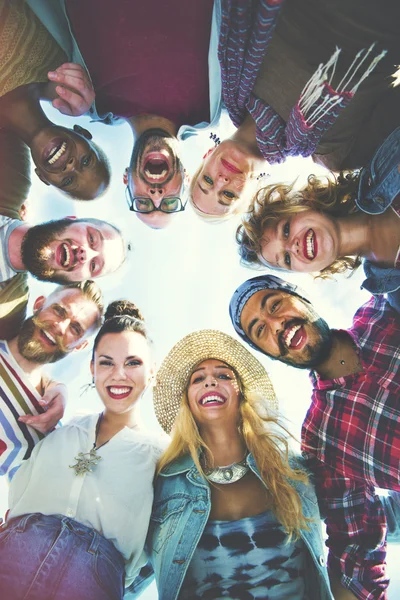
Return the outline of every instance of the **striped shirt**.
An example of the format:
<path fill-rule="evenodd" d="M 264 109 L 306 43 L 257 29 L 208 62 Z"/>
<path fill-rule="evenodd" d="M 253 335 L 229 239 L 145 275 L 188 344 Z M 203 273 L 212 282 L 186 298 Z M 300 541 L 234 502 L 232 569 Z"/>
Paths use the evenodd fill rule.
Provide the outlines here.
<path fill-rule="evenodd" d="M 8 243 L 9 237 L 12 231 L 21 225 L 21 221 L 0 215 L 0 285 L 15 276 L 18 271 L 12 268 L 9 258 L 8 247 Z"/>
<path fill-rule="evenodd" d="M 44 436 L 34 429 L 18 421 L 19 416 L 30 414 L 36 415 L 44 412 L 39 403 L 40 395 L 30 382 L 28 378 L 13 358 L 6 341 L 0 339 L 0 475 L 7 474 L 10 480 L 23 461 L 29 457 L 34 447 Z"/>
<path fill-rule="evenodd" d="M 328 567 L 341 578 L 342 584 L 363 600 L 384 600 L 388 581 L 385 572 L 386 540 L 387 523 L 381 502 L 375 492 L 376 487 L 400 492 L 400 324 L 398 315 L 383 296 L 373 297 L 356 312 L 352 327 L 346 332 L 351 336 L 358 351 L 362 367 L 361 372 L 333 380 L 321 380 L 315 372 L 310 373 L 314 389 L 312 399 L 302 430 L 302 447 L 316 476 L 316 486 L 326 517 L 329 553 Z"/>

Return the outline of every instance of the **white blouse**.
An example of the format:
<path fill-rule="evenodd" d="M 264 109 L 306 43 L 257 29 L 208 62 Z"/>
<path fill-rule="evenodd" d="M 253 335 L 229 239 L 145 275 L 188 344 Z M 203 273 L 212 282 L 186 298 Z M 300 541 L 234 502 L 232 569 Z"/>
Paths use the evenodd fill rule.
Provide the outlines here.
<path fill-rule="evenodd" d="M 46 515 L 64 515 L 96 530 L 115 545 L 126 561 L 126 585 L 128 586 L 145 561 L 143 550 L 153 502 L 153 481 L 156 463 L 167 444 L 166 439 L 125 427 L 96 452 L 102 458 L 90 473 L 78 476 L 70 465 L 75 465 L 78 452 L 89 452 L 93 446 L 98 414 L 73 419 L 66 425 L 50 434 L 35 447 L 30 458 L 24 461 L 11 482 L 9 496 L 10 518 L 26 514 L 39 512 Z"/>

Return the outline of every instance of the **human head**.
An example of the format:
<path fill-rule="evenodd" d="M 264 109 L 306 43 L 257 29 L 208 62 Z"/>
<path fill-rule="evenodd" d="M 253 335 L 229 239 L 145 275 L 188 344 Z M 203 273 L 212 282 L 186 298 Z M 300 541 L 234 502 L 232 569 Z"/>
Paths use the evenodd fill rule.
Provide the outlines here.
<path fill-rule="evenodd" d="M 124 242 L 119 229 L 107 222 L 91 218 L 76 219 L 70 217 L 58 220 L 51 221 L 30 227 L 24 237 L 21 248 L 24 267 L 37 279 L 64 284 L 71 282 L 100 277 L 116 270 L 125 259 L 125 253 Z"/>
<path fill-rule="evenodd" d="M 266 266 L 279 270 L 289 270 L 301 272 L 316 272 L 323 276 L 354 269 L 361 263 L 358 258 L 347 256 L 340 256 L 340 236 L 338 218 L 348 215 L 355 210 L 355 195 L 358 176 L 352 175 L 335 179 L 332 173 L 333 181 L 329 178 L 319 179 L 313 175 L 309 176 L 307 184 L 302 190 L 294 190 L 294 184 L 289 185 L 279 184 L 265 187 L 259 191 L 237 231 L 236 237 L 242 262 L 247 266 Z"/>
<path fill-rule="evenodd" d="M 102 149 L 92 141 L 92 137 L 89 131 L 77 125 L 71 129 L 52 124 L 42 129 L 34 137 L 30 145 L 32 159 L 36 166 L 35 172 L 42 182 L 56 187 L 73 199 L 90 200 L 97 198 L 107 190 L 110 182 L 111 172 L 109 160 Z"/>
<path fill-rule="evenodd" d="M 243 345 L 229 335 L 213 330 L 203 330 L 188 335 L 175 345 L 164 360 L 158 372 L 153 395 L 156 415 L 160 424 L 168 434 L 173 427 L 171 443 L 158 463 L 157 473 L 185 454 L 190 454 L 200 474 L 206 478 L 199 456 L 204 456 L 208 464 L 213 465 L 213 455 L 203 438 L 204 423 L 190 409 L 191 382 L 199 376 L 201 380 L 195 385 L 213 388 L 226 397 L 228 386 L 234 390 L 232 380 L 234 376 L 239 389 L 239 401 L 236 432 L 242 439 L 247 450 L 252 453 L 262 479 L 267 485 L 272 508 L 289 535 L 298 534 L 301 528 L 307 526 L 302 513 L 300 497 L 288 479 L 306 482 L 306 475 L 292 470 L 287 460 L 288 445 L 286 437 L 288 432 L 280 425 L 276 413 L 277 403 L 273 387 L 263 366 Z M 219 376 L 224 383 L 217 384 Z M 201 397 L 201 391 L 196 395 Z M 284 496 L 285 502 L 280 501 Z"/>
<path fill-rule="evenodd" d="M 257 175 L 265 166 L 265 161 L 257 158 L 240 142 L 229 139 L 222 142 L 217 146 L 209 150 L 204 157 L 203 163 L 193 177 L 190 186 L 189 199 L 197 215 L 206 220 L 211 222 L 217 219 L 223 220 L 247 210 L 249 203 L 257 188 Z"/>
<path fill-rule="evenodd" d="M 186 394 L 192 373 L 199 364 L 208 359 L 215 359 L 226 364 L 235 374 L 243 395 L 245 390 L 259 394 L 271 408 L 276 408 L 276 400 L 271 382 L 263 366 L 244 346 L 225 333 L 215 330 L 202 330 L 187 335 L 174 346 L 164 360 L 157 374 L 154 398 L 156 416 L 160 424 L 167 433 L 171 431 L 177 414 L 182 404 L 182 399 Z"/>
<path fill-rule="evenodd" d="M 150 339 L 140 311 L 134 304 L 126 300 L 112 302 L 107 308 L 104 322 L 95 339 L 92 353 L 91 368 L 94 383 L 106 410 L 112 413 L 125 413 L 133 409 L 137 401 L 143 394 L 151 379 L 154 369 L 154 364 L 152 358 L 152 343 Z"/>
<path fill-rule="evenodd" d="M 167 227 L 176 216 L 175 215 L 183 210 L 185 205 L 184 198 L 184 192 L 187 179 L 178 154 L 178 140 L 165 130 L 157 128 L 150 128 L 143 133 L 135 140 L 129 168 L 125 170 L 124 182 L 128 189 L 130 205 L 135 197 L 143 200 L 137 202 L 138 208 L 145 209 L 152 202 L 156 210 L 147 213 L 135 211 L 136 217 L 151 228 L 158 229 Z M 170 209 L 175 208 L 176 212 L 163 212 L 161 208 Z"/>
<path fill-rule="evenodd" d="M 94 281 L 89 280 L 82 282 L 58 287 L 47 297 L 41 296 L 36 299 L 33 309 L 33 316 L 23 321 L 17 340 L 19 353 L 28 360 L 41 364 L 56 362 L 69 353 L 86 348 L 89 338 L 100 325 L 104 308 L 101 291 Z"/>
<path fill-rule="evenodd" d="M 249 279 L 236 289 L 231 299 L 229 309 L 231 319 L 234 329 L 243 340 L 255 349 L 272 358 L 299 368 L 312 368 L 323 362 L 330 353 L 332 342 L 332 334 L 327 324 L 316 312 L 299 287 L 272 275 L 265 275 Z"/>

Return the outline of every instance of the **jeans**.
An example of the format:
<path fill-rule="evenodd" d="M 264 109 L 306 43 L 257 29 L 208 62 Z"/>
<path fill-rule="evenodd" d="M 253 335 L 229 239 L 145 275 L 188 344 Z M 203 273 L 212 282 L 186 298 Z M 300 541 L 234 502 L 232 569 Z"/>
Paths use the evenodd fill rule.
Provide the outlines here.
<path fill-rule="evenodd" d="M 93 530 L 67 517 L 59 516 L 46 516 L 39 513 L 35 513 L 14 518 L 0 529 L 0 598 L 10 600 L 122 600 L 124 591 L 124 560 L 112 543 Z"/>

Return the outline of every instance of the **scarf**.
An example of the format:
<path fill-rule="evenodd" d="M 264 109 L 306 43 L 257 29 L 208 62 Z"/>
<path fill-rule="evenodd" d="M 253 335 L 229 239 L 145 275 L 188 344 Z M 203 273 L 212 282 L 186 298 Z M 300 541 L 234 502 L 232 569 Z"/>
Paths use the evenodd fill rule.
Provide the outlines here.
<path fill-rule="evenodd" d="M 283 162 L 288 156 L 310 156 L 315 150 L 322 136 L 333 124 L 343 109 L 347 106 L 360 85 L 387 52 L 383 51 L 372 60 L 362 75 L 356 77 L 357 72 L 373 51 L 374 45 L 367 49 L 360 50 L 335 90 L 332 86 L 332 81 L 340 53 L 339 47 L 326 64 L 321 64 L 303 89 L 298 102 L 292 109 L 287 123 L 276 113 L 274 109 L 252 93 L 257 75 L 267 50 L 284 0 L 222 0 L 222 18 L 218 54 L 221 70 L 223 100 L 234 125 L 238 128 L 248 112 L 256 122 L 256 141 L 263 156 L 270 164 Z"/>

